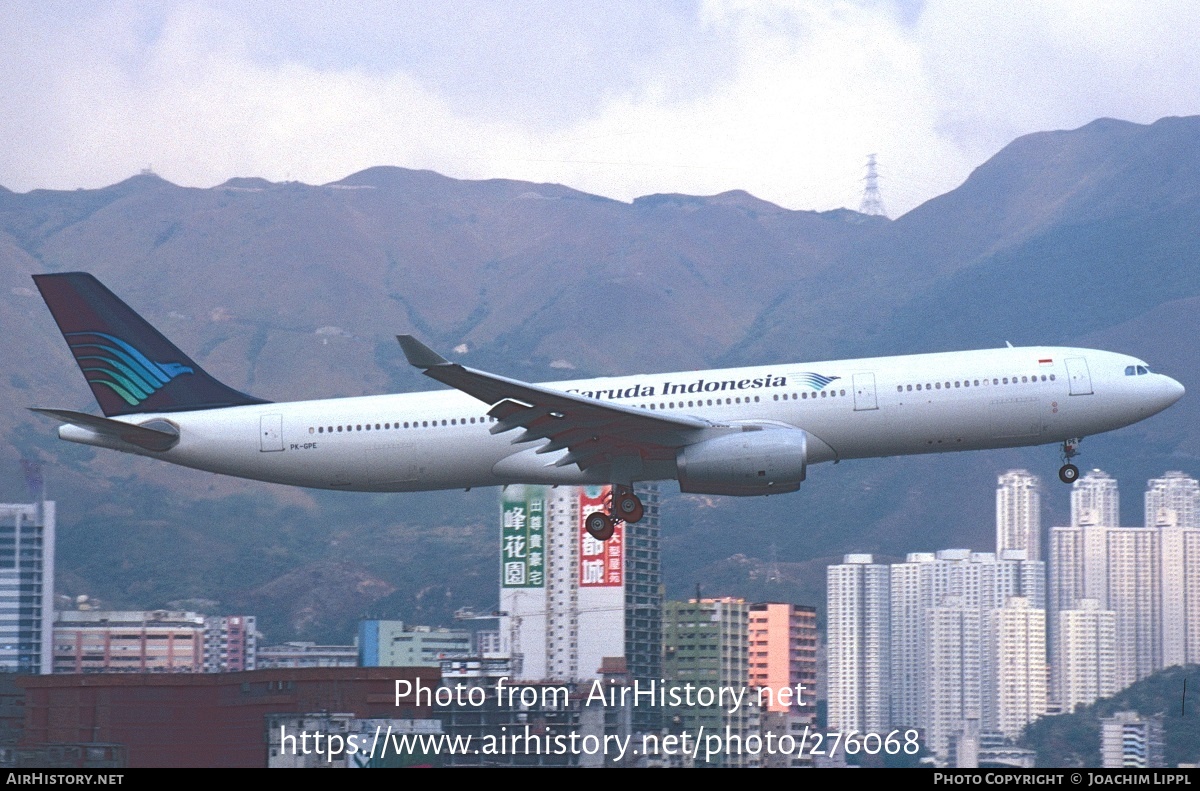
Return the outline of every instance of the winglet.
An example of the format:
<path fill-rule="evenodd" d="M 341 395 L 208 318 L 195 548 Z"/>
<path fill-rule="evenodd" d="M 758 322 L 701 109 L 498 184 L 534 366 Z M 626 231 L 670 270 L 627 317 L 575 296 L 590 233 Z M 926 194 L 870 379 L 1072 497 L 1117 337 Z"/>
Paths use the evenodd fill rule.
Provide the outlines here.
<path fill-rule="evenodd" d="M 412 335 L 397 335 L 397 339 L 409 363 L 415 367 L 425 369 L 441 366 L 450 365 L 449 361 L 443 358 L 431 349 L 423 344 Z"/>

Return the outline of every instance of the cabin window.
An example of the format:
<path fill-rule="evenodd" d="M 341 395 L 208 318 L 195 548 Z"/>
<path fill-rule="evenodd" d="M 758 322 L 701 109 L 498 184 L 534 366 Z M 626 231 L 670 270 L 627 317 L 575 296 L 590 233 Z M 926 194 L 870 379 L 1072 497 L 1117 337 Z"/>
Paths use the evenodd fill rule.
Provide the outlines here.
<path fill-rule="evenodd" d="M 820 395 L 822 396 L 820 397 L 827 397 L 828 394 L 827 391 L 821 391 Z"/>
<path fill-rule="evenodd" d="M 934 384 L 936 389 L 941 389 L 942 386 L 940 382 Z"/>
<path fill-rule="evenodd" d="M 840 396 L 845 396 L 846 394 L 846 392 L 843 388 L 839 393 Z"/>
<path fill-rule="evenodd" d="M 310 434 L 316 433 L 314 431 L 314 428 L 310 426 L 309 429 L 308 428 Z"/>
<path fill-rule="evenodd" d="M 428 421 L 422 421 L 422 427 L 428 427 Z"/>
<path fill-rule="evenodd" d="M 319 427 L 318 429 L 318 433 L 324 433 L 324 427 Z"/>
<path fill-rule="evenodd" d="M 338 427 L 337 425 L 337 430 L 339 433 L 343 431 L 343 426 L 339 425 Z"/>

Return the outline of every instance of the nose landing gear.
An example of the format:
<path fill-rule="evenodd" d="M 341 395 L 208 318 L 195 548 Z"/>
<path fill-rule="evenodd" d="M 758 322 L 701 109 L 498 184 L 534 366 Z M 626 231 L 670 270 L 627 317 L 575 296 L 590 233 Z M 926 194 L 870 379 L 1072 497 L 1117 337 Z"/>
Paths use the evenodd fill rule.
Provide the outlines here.
<path fill-rule="evenodd" d="M 586 516 L 584 524 L 586 530 L 595 540 L 606 541 L 612 537 L 618 522 L 633 523 L 639 522 L 644 517 L 644 504 L 629 486 L 614 485 L 605 511 L 596 511 Z"/>
<path fill-rule="evenodd" d="M 1078 445 L 1082 442 L 1082 438 L 1073 438 L 1063 441 L 1061 457 L 1064 463 L 1059 472 L 1059 477 L 1062 482 L 1068 484 L 1072 484 L 1079 478 L 1079 468 L 1069 461 L 1078 454 Z"/>

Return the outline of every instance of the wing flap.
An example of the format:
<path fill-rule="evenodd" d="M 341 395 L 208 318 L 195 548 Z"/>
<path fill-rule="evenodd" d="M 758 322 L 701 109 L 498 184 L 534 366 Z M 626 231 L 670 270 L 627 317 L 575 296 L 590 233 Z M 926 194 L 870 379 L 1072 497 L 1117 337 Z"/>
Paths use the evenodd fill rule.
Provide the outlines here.
<path fill-rule="evenodd" d="M 541 440 L 548 441 L 538 452 L 567 449 L 568 453 L 556 462 L 557 466 L 577 465 L 582 469 L 628 457 L 640 457 L 644 460 L 673 460 L 678 449 L 695 440 L 695 433 L 715 426 L 710 422 L 693 416 L 658 413 L 598 400 L 473 369 L 447 361 L 411 336 L 397 336 L 409 362 L 430 377 L 492 405 L 488 414 L 498 421 L 489 431 L 499 434 L 519 428 L 525 429 L 513 442 L 519 444 Z"/>

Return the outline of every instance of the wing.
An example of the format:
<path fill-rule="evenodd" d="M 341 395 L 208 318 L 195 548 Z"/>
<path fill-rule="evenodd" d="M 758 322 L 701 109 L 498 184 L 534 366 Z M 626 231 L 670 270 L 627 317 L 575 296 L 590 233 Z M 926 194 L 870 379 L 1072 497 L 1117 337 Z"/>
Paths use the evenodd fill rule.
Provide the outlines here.
<path fill-rule="evenodd" d="M 544 443 L 536 452 L 545 453 L 567 449 L 567 453 L 556 462 L 556 466 L 578 465 L 581 470 L 629 457 L 640 457 L 644 461 L 674 460 L 680 448 L 695 441 L 697 432 L 719 425 L 696 417 L 655 413 L 585 397 L 484 372 L 447 361 L 410 335 L 399 335 L 398 340 L 410 364 L 423 370 L 426 375 L 493 406 L 487 413 L 498 420 L 490 431 L 495 434 L 522 428 L 523 432 L 513 440 L 514 445 L 541 439 Z"/>

